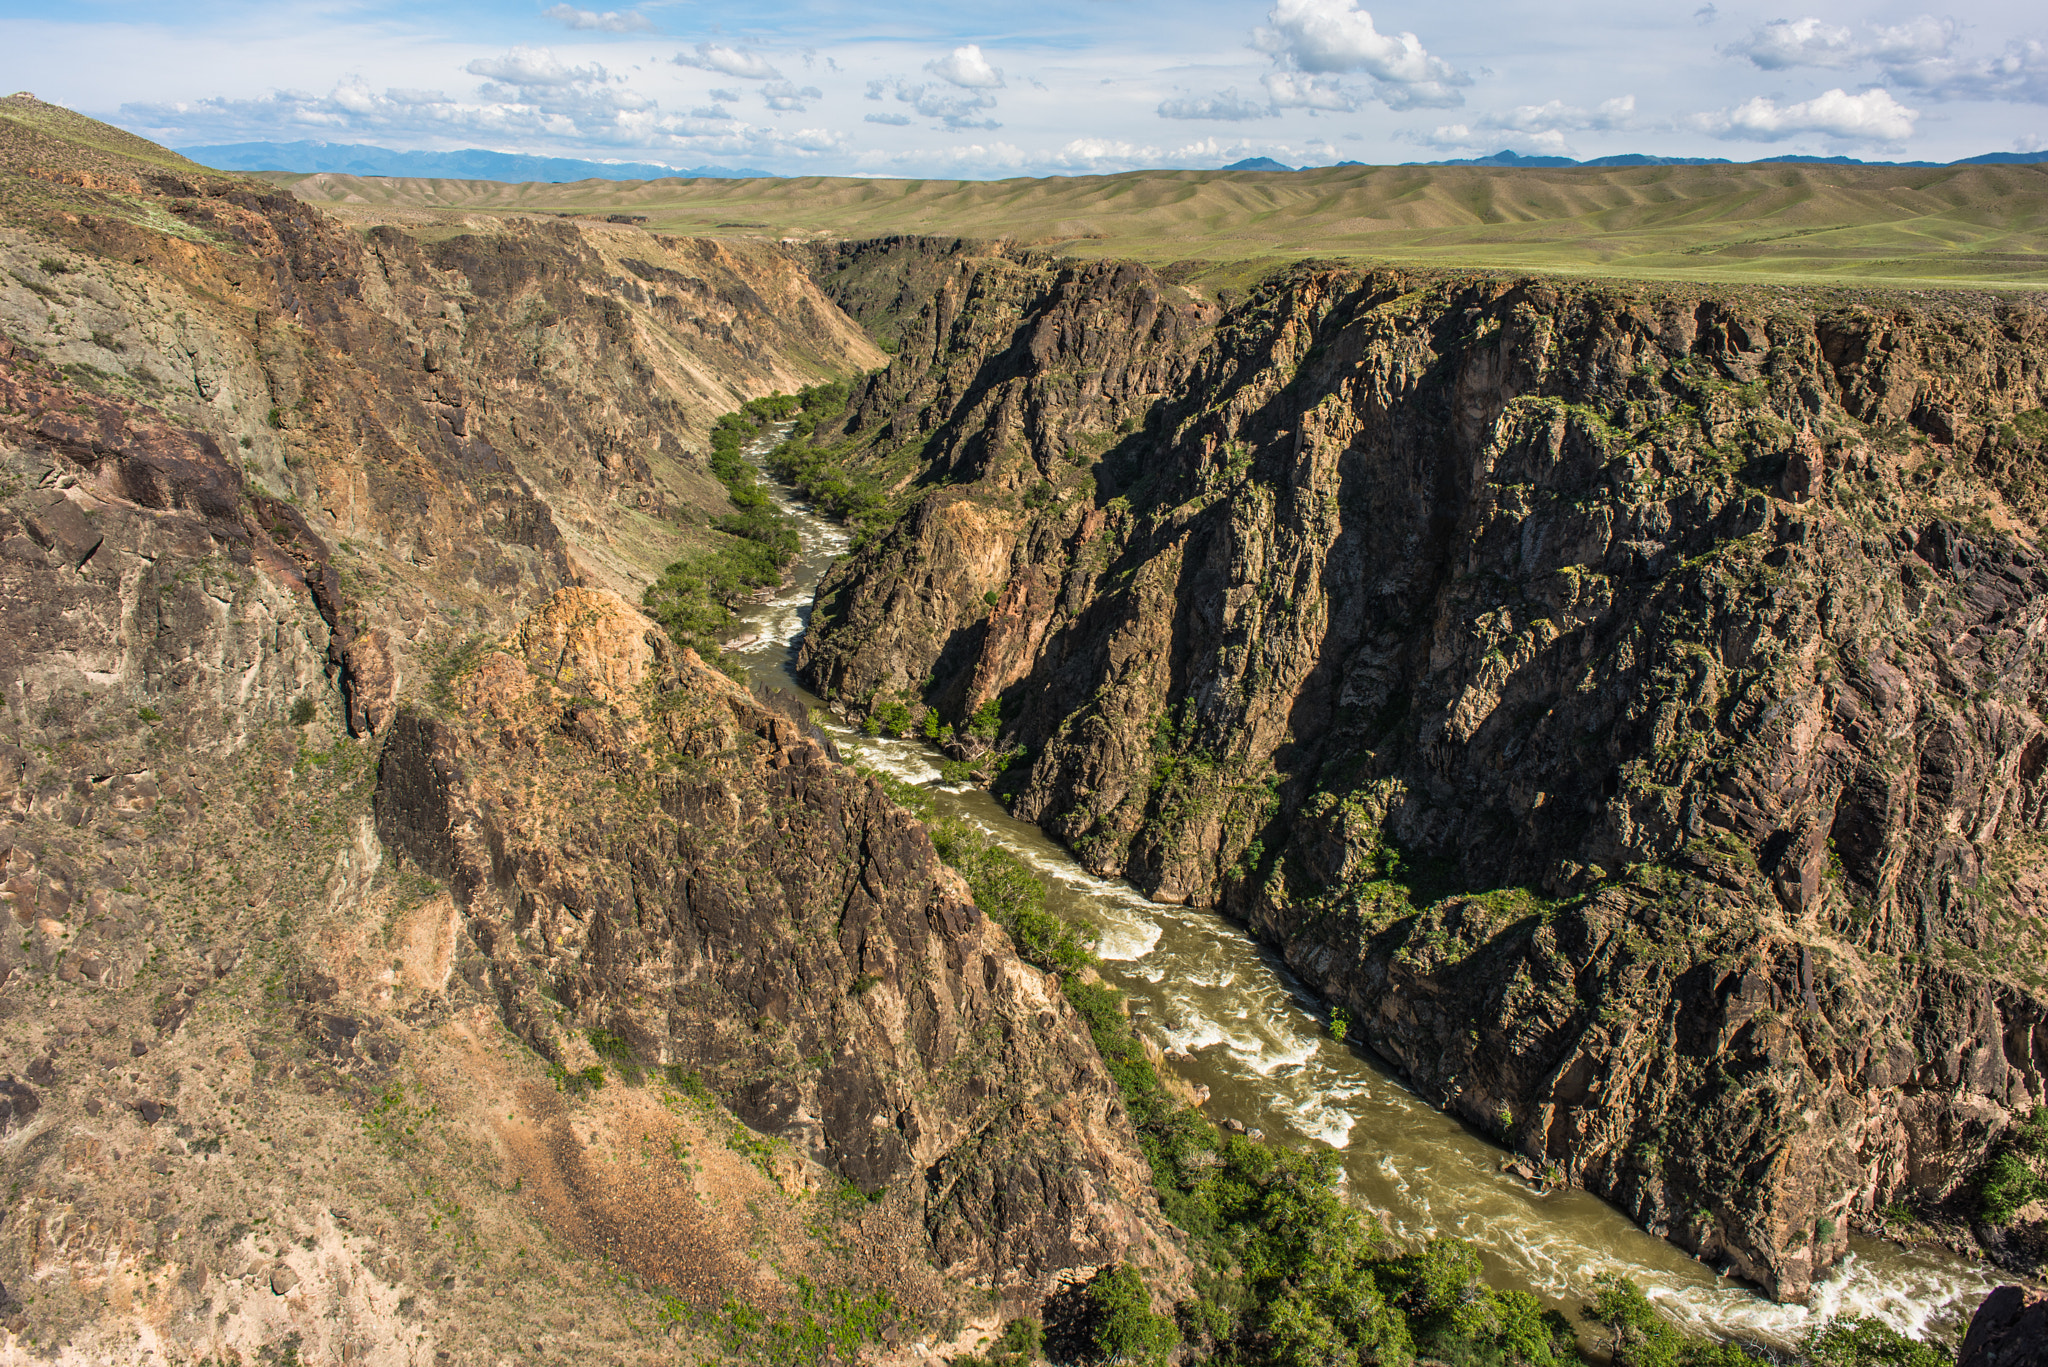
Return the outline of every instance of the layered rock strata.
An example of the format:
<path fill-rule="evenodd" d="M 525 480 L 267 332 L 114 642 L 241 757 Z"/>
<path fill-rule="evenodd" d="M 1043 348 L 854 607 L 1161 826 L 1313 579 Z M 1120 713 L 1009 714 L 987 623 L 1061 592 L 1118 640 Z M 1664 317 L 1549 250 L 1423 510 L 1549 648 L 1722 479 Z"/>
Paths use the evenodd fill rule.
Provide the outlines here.
<path fill-rule="evenodd" d="M 451 883 L 508 1026 L 567 1069 L 590 1063 L 593 1037 L 631 1064 L 701 1079 L 755 1130 L 791 1144 L 923 1227 L 935 1264 L 1022 1305 L 1037 1304 L 1060 1272 L 1125 1258 L 1174 1271 L 1177 1261 L 1115 1085 L 1054 979 L 1020 962 L 1003 931 L 981 914 L 915 819 L 827 754 L 801 723 L 764 708 L 613 594 L 564 589 L 455 683 L 449 714 L 402 711 L 384 755 L 376 815 L 383 843 Z"/>
<path fill-rule="evenodd" d="M 959 255 L 955 283 L 902 328 L 904 354 L 821 439 L 901 481 L 908 511 L 824 584 L 802 663 L 817 688 L 852 704 L 926 703 L 957 727 L 994 699 L 1010 761 L 997 786 L 1097 872 L 1127 875 L 1160 900 L 1218 903 L 1246 920 L 1422 1089 L 1559 1179 L 1601 1191 L 1655 1230 L 1796 1300 L 1843 1251 L 1850 1226 L 1886 1203 L 1966 1194 L 1991 1142 L 2048 1094 L 2048 1001 L 2042 994 L 2043 685 L 2048 573 L 2041 556 L 2048 318 L 2023 303 L 1840 303 L 1781 292 L 1690 293 L 1294 269 L 1226 310 L 1137 266 L 1076 268 Z M 819 274 L 834 290 L 869 298 L 943 248 L 902 243 Z"/>

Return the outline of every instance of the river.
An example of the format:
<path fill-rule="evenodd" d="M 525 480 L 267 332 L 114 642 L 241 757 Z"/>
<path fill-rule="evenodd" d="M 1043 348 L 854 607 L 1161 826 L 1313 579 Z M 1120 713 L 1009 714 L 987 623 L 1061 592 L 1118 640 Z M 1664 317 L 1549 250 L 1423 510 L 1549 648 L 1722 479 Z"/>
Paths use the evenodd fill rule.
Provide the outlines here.
<path fill-rule="evenodd" d="M 2001 1279 L 1991 1267 L 1860 1237 L 1808 1307 L 1779 1305 L 1641 1229 L 1616 1209 L 1584 1191 L 1545 1192 L 1500 1170 L 1507 1153 L 1412 1093 L 1369 1049 L 1332 1040 L 1321 1004 L 1241 927 L 1211 909 L 1156 905 L 1126 883 L 1091 876 L 1036 827 L 1015 819 L 981 789 L 940 783 L 937 752 L 917 741 L 867 737 L 847 727 L 832 728 L 847 759 L 928 788 L 942 815 L 962 816 L 983 827 L 1045 877 L 1054 909 L 1097 928 L 1105 977 L 1129 996 L 1133 1012 L 1176 1050 L 1175 1071 L 1211 1090 L 1205 1110 L 1214 1119 L 1234 1118 L 1284 1143 L 1330 1145 L 1340 1153 L 1349 1193 L 1410 1240 L 1454 1233 L 1479 1247 L 1494 1285 L 1529 1290 L 1573 1318 L 1604 1274 L 1626 1272 L 1677 1321 L 1694 1330 L 1784 1346 L 1835 1314 L 1872 1315 L 1904 1333 L 1954 1346 L 1976 1303 Z M 818 705 L 793 675 L 794 656 L 820 577 L 850 546 L 849 534 L 770 481 L 768 486 L 799 527 L 803 545 L 790 584 L 744 614 L 730 650 L 759 685 L 791 691 Z M 748 452 L 758 462 L 784 429 L 777 428 Z"/>

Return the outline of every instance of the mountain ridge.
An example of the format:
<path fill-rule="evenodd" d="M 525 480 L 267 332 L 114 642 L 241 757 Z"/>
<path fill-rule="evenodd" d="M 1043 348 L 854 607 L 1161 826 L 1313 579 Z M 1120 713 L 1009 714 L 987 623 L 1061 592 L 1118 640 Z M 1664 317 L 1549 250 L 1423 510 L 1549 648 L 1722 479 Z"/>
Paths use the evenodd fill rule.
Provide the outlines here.
<path fill-rule="evenodd" d="M 329 172 L 382 177 L 447 177 L 503 181 L 507 183 L 709 178 L 722 179 L 776 178 L 776 173 L 760 169 L 713 166 L 682 168 L 659 163 L 601 161 L 470 148 L 448 151 L 396 150 L 374 145 L 302 141 L 285 143 L 257 142 L 182 147 L 174 150 L 198 163 L 221 170 L 248 172 L 266 171 Z"/>

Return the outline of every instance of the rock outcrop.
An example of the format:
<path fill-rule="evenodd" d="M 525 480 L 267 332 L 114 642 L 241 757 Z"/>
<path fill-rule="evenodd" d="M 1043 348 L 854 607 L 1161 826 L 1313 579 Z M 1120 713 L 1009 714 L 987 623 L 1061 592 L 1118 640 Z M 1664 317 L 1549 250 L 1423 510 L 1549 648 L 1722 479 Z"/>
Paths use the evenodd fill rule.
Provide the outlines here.
<path fill-rule="evenodd" d="M 1991 1293 L 1973 1316 L 1958 1358 L 1958 1367 L 2044 1367 L 2048 1362 L 2048 1296 L 2017 1286 L 2001 1286 Z"/>
<path fill-rule="evenodd" d="M 926 1044 L 958 1051 L 913 1097 L 880 1091 L 929 1132 L 876 1127 L 868 1156 L 895 1186 L 873 1203 L 807 1154 L 749 1131 L 713 1096 L 658 1076 L 595 1090 L 507 1035 L 494 967 L 444 884 L 385 853 L 372 820 L 379 754 L 388 737 L 441 704 L 463 663 L 570 585 L 637 587 L 731 507 L 702 459 L 705 429 L 742 399 L 860 369 L 880 355 L 776 244 L 660 238 L 620 224 L 482 220 L 434 241 L 334 217 L 24 96 L 0 100 L 0 891 L 12 933 L 0 942 L 0 1185 L 0 1358 L 84 1362 L 625 1363 L 741 1354 L 707 1318 L 730 1296 L 761 1310 L 764 1335 L 807 1315 L 844 1341 L 927 1338 L 958 1312 L 984 1328 L 994 1308 L 933 1265 L 1105 1255 L 1162 1228 L 1118 1193 L 1143 1177 L 1089 1056 L 1039 1121 L 1000 1038 L 933 1032 L 903 1046 L 904 1070 L 832 1075 L 910 1087 Z M 936 898 L 933 914 L 969 929 L 902 947 L 906 968 L 930 967 L 993 1028 L 1032 981 L 1020 971 L 961 981 L 998 949 L 964 903 Z M 914 865 L 914 830 L 848 778 L 862 830 Z M 932 1023 L 920 983 L 894 981 L 845 998 L 846 1013 L 899 1003 L 905 1027 Z M 821 870 L 857 859 L 824 824 L 807 832 Z M 999 1124 L 959 1099 L 980 1086 L 1014 1103 Z M 909 885 L 878 893 L 877 920 L 912 908 Z M 740 1053 L 702 1071 L 719 1082 L 770 1055 Z M 553 1039 L 591 1046 L 527 993 Z M 860 1132 L 842 1115 L 829 1131 L 844 1151 Z"/>
<path fill-rule="evenodd" d="M 1965 1194 L 1996 1135 L 2048 1095 L 2048 1005 L 2041 970 L 2048 563 L 2041 558 L 2048 318 L 2023 304 L 1841 305 L 1780 292 L 1700 294 L 1294 269 L 1223 313 L 1138 267 L 1066 268 L 962 259 L 960 283 L 903 328 L 904 356 L 858 393 L 841 430 L 819 433 L 885 472 L 914 450 L 905 515 L 824 585 L 803 664 L 817 688 L 854 705 L 929 704 L 957 728 L 994 699 L 1010 761 L 997 787 L 1096 871 L 1127 875 L 1160 900 L 1215 902 L 1246 920 L 1424 1091 L 1560 1177 L 1603 1193 L 1655 1230 L 1796 1300 L 1843 1251 L 1850 1225 L 1882 1204 Z M 820 278 L 854 291 L 854 266 Z"/>
<path fill-rule="evenodd" d="M 755 1130 L 792 1144 L 923 1230 L 936 1265 L 1021 1305 L 1037 1305 L 1060 1272 L 1125 1259 L 1178 1269 L 1118 1092 L 1056 981 L 1019 961 L 1005 933 L 979 912 L 915 819 L 830 756 L 800 721 L 767 710 L 611 593 L 564 589 L 455 682 L 449 715 L 403 711 L 384 754 L 376 814 L 383 843 L 451 883 L 508 1026 L 543 1054 L 569 1070 L 585 1067 L 597 1038 L 616 1062 L 700 1078 Z"/>

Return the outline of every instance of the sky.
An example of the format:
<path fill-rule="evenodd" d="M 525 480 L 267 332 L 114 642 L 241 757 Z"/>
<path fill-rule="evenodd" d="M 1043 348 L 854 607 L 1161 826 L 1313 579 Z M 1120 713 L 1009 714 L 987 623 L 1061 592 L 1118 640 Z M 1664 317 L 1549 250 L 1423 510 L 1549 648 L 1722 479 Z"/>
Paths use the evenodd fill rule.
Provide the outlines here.
<path fill-rule="evenodd" d="M 1939 161 L 2048 147 L 2048 6 L 1979 0 L 1965 12 L 1816 2 L 1769 10 L 1721 0 L 1357 3 L 1353 0 L 1048 0 L 996 5 L 799 0 L 776 6 L 657 0 L 610 10 L 559 2 L 336 0 L 0 0 L 0 81 L 177 147 L 308 140 L 436 151 L 472 147 L 603 160 L 758 167 L 775 173 L 986 178 L 1212 166 L 1261 155 L 1295 165 L 1404 162 L 1514 151 L 1586 158 L 1626 152 L 1747 159 L 1791 153 Z"/>

